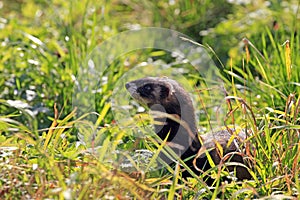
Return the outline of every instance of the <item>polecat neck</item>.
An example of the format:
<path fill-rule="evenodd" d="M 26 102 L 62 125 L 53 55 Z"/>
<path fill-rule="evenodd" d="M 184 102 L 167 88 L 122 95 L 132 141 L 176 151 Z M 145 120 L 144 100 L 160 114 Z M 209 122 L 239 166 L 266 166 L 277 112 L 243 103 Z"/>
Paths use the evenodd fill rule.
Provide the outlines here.
<path fill-rule="evenodd" d="M 170 106 L 170 105 L 164 106 L 166 105 L 148 105 L 152 111 L 157 111 L 171 115 L 171 116 L 167 117 L 163 116 L 155 117 L 155 121 L 159 122 L 159 124 L 156 123 L 154 126 L 155 127 L 155 131 L 159 137 L 163 140 L 165 140 L 167 136 L 167 142 L 169 142 L 171 147 L 179 157 L 180 155 L 182 159 L 184 159 L 191 156 L 196 155 L 201 146 L 198 136 L 194 111 L 191 100 L 188 102 L 184 102 L 176 103 Z M 169 118 L 172 117 L 173 119 Z"/>

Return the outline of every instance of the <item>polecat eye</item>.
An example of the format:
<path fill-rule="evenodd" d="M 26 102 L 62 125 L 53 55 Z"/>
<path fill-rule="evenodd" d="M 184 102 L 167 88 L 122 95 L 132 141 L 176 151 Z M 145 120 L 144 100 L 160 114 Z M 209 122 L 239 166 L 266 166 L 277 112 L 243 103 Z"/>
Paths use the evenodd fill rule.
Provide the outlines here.
<path fill-rule="evenodd" d="M 148 98 L 150 97 L 153 90 L 152 85 L 148 84 L 147 84 L 143 86 L 138 88 L 137 91 L 142 97 L 146 97 Z"/>
<path fill-rule="evenodd" d="M 147 91 L 145 92 L 150 92 L 152 89 L 151 85 L 147 84 L 143 86 L 143 90 Z"/>

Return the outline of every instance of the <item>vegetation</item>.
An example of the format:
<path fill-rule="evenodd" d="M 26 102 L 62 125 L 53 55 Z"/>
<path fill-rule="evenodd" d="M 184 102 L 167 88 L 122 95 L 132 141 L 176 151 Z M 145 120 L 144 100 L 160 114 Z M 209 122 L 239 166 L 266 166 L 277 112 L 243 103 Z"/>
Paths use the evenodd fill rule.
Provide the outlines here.
<path fill-rule="evenodd" d="M 75 1 L 51 0 L 19 0 L 15 1 L 1 0 L 0 5 L 0 187 L 0 199 L 172 199 L 176 198 L 191 199 L 300 199 L 300 63 L 299 4 L 298 0 L 281 2 L 276 0 L 264 1 L 165 1 L 111 0 L 101 1 L 91 0 Z M 157 169 L 156 159 L 161 146 L 157 142 L 152 130 L 147 126 L 150 120 L 147 114 L 135 114 L 136 110 L 130 108 L 131 117 L 119 124 L 118 120 L 122 119 L 114 109 L 114 96 L 121 93 L 126 76 L 135 68 L 141 75 L 163 65 L 182 73 L 190 85 L 197 88 L 192 91 L 196 97 L 199 112 L 206 110 L 206 114 L 199 117 L 199 125 L 204 131 L 209 130 L 211 124 L 231 125 L 236 124 L 250 131 L 247 145 L 248 155 L 254 164 L 250 170 L 253 175 L 253 180 L 221 182 L 220 176 L 228 176 L 220 164 L 207 172 L 217 180 L 210 190 L 200 177 L 195 176 L 187 180 L 181 180 L 180 173 L 183 167 Z M 73 100 L 76 96 L 75 89 L 78 79 L 79 70 L 87 62 L 87 58 L 94 49 L 120 32 L 149 26 L 169 28 L 183 33 L 202 44 L 218 67 L 226 96 L 223 96 L 224 115 L 216 120 L 211 117 L 212 111 L 203 108 L 213 108 L 213 102 L 206 100 L 211 98 L 202 77 L 178 55 L 159 49 L 140 49 L 120 55 L 100 75 L 99 87 L 95 92 L 95 111 L 82 112 L 82 107 L 75 107 Z M 141 109 L 134 102 L 130 102 L 131 108 Z M 127 102 L 123 99 L 119 98 L 122 105 Z M 161 70 L 157 75 L 166 75 Z M 204 77 L 209 82 L 211 77 Z"/>

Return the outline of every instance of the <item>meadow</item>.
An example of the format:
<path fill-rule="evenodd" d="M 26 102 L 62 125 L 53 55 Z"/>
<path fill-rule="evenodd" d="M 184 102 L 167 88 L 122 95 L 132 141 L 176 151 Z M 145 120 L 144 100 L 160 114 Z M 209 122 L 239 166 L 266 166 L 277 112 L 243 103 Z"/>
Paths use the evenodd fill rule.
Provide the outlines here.
<path fill-rule="evenodd" d="M 118 0 L 74 0 L 70 1 L 56 0 L 0 0 L 0 199 L 284 199 L 300 199 L 300 36 L 299 32 L 300 4 L 297 0 L 283 1 L 228 1 Z M 175 168 L 167 167 L 157 168 L 158 153 L 162 148 L 149 125 L 153 122 L 145 110 L 130 98 L 123 85 L 130 79 L 146 75 L 172 76 L 185 83 L 195 102 L 200 133 L 206 133 L 214 126 L 238 125 L 249 133 L 246 143 L 248 155 L 253 164 L 249 170 L 253 178 L 249 180 L 238 181 L 233 178 L 231 182 L 221 181 L 221 177 L 228 176 L 222 165 L 216 165 L 205 174 L 213 177 L 216 181 L 212 187 L 208 187 L 203 180 L 204 175 L 195 175 L 187 180 L 181 178 L 181 170 L 189 170 L 181 160 Z M 192 63 L 197 63 L 200 54 L 193 54 L 186 60 L 184 47 L 174 45 L 174 52 L 159 48 L 154 36 L 144 34 L 132 39 L 127 31 L 140 31 L 147 27 L 153 27 L 176 31 L 188 37 L 186 41 L 201 51 L 201 65 L 206 58 L 213 71 L 194 68 Z M 143 40 L 154 47 L 129 50 Z M 101 69 L 95 67 L 104 63 L 109 67 Z M 215 117 L 217 101 L 221 111 Z M 157 42 L 168 45 L 168 40 Z"/>

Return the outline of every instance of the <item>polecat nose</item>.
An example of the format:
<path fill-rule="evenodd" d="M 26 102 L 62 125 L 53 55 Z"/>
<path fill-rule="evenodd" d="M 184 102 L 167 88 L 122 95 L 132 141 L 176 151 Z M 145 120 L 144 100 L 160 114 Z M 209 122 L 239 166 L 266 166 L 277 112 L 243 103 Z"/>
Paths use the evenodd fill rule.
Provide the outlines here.
<path fill-rule="evenodd" d="M 126 83 L 125 86 L 127 90 L 130 86 L 130 83 Z"/>

